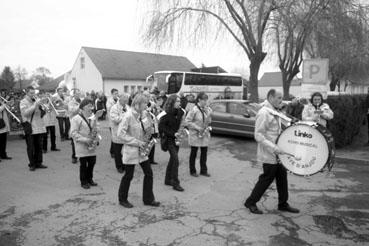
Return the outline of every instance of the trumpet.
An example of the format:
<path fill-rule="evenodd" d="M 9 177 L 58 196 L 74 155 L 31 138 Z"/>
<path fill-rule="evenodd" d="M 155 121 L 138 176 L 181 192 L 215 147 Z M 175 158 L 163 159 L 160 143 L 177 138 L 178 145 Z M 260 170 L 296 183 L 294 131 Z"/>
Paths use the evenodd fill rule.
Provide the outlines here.
<path fill-rule="evenodd" d="M 10 102 L 1 96 L 0 97 L 0 98 L 5 107 L 5 110 L 19 123 L 21 123 L 20 119 L 13 113 L 9 107 L 13 107 L 10 104 Z"/>
<path fill-rule="evenodd" d="M 46 112 L 48 113 L 51 112 L 51 108 L 49 107 L 48 103 L 45 102 L 45 99 L 47 100 L 47 98 L 42 98 L 39 97 L 35 95 L 34 97 L 33 95 L 33 99 L 36 101 L 39 101 L 40 103 L 41 109 Z"/>

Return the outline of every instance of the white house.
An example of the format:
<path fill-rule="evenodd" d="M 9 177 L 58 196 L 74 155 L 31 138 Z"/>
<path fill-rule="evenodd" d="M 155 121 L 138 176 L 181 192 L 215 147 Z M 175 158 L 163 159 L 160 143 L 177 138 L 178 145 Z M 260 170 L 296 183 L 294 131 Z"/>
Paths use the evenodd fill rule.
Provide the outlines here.
<path fill-rule="evenodd" d="M 189 71 L 196 67 L 186 57 L 148 53 L 106 49 L 86 47 L 82 47 L 70 73 L 65 73 L 65 83 L 69 89 L 77 88 L 84 92 L 89 92 L 93 90 L 96 92 L 102 91 L 109 96 L 111 88 L 115 88 L 122 92 L 140 91 L 150 86 L 146 84 L 146 77 L 157 71 L 164 70 Z"/>
<path fill-rule="evenodd" d="M 266 99 L 267 92 L 271 89 L 275 89 L 279 90 L 283 93 L 283 87 L 282 76 L 281 72 L 265 72 L 261 78 L 259 79 L 258 86 L 258 90 L 259 98 L 262 99 Z M 299 96 L 301 93 L 301 79 L 293 79 L 290 87 L 289 94 L 295 96 Z"/>

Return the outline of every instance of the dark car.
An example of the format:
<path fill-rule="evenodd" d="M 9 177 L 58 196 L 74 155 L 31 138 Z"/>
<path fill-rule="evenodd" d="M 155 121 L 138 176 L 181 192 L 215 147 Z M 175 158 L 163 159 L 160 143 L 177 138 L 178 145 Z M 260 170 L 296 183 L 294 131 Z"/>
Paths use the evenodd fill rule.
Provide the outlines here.
<path fill-rule="evenodd" d="M 255 117 L 260 106 L 256 104 L 252 104 L 245 100 L 213 100 L 209 106 L 213 109 L 212 117 L 212 121 L 211 125 L 213 133 L 250 137 L 254 137 L 255 121 Z"/>

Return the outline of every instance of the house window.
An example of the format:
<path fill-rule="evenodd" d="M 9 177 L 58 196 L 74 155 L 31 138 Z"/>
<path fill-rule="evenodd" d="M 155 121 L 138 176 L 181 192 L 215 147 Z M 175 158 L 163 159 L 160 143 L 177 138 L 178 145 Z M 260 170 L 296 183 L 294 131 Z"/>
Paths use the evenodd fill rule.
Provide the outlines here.
<path fill-rule="evenodd" d="M 131 92 L 135 92 L 135 86 L 131 86 Z"/>
<path fill-rule="evenodd" d="M 85 58 L 84 57 L 80 57 L 80 68 L 83 69 L 85 68 Z"/>
<path fill-rule="evenodd" d="M 124 86 L 124 92 L 127 93 L 129 92 L 129 86 Z"/>
<path fill-rule="evenodd" d="M 141 92 L 142 90 L 142 86 L 138 86 L 137 89 L 138 87 L 138 92 Z"/>

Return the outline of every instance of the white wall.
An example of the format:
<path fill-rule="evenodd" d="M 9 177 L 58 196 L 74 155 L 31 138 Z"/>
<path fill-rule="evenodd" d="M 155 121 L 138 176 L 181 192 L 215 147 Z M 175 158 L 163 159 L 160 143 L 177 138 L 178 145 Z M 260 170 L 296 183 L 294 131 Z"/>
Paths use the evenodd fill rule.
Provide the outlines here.
<path fill-rule="evenodd" d="M 84 92 L 89 92 L 92 90 L 96 91 L 94 92 L 102 91 L 103 89 L 103 81 L 100 73 L 95 66 L 92 61 L 88 56 L 83 49 L 81 49 L 74 64 L 71 72 L 70 79 L 76 78 L 76 87 L 79 89 Z M 84 68 L 81 68 L 80 57 L 84 57 L 85 61 L 85 65 Z M 73 81 L 69 81 L 66 83 L 70 84 L 74 82 Z"/>
<path fill-rule="evenodd" d="M 143 91 L 145 87 L 149 88 L 150 86 L 151 85 L 147 84 L 145 80 L 104 80 L 104 89 L 105 95 L 110 95 L 110 92 L 112 88 L 116 89 L 121 93 L 125 92 L 129 93 L 139 91 L 137 90 Z"/>

